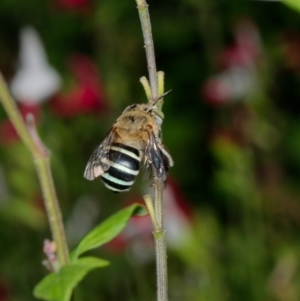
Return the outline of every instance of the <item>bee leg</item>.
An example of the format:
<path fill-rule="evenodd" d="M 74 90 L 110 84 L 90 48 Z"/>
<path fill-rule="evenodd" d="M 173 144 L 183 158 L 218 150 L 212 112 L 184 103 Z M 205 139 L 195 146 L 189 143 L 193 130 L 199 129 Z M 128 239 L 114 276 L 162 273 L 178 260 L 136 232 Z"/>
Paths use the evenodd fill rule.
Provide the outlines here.
<path fill-rule="evenodd" d="M 158 147 L 162 155 L 163 160 L 166 170 L 168 171 L 170 167 L 172 167 L 174 164 L 174 162 L 169 152 L 166 147 L 162 143 L 158 143 Z"/>
<path fill-rule="evenodd" d="M 157 145 L 161 144 L 156 142 L 155 136 L 153 132 L 148 132 L 149 136 L 148 144 L 146 148 L 145 149 L 145 157 L 147 160 L 148 167 L 149 166 L 151 165 L 153 175 L 164 181 L 166 181 L 167 176 L 167 172 L 166 167 L 170 166 L 169 165 L 169 160 L 166 160 L 167 164 L 167 166 L 164 160 L 164 157 L 169 158 L 171 157 L 169 156 L 165 156 L 164 153 L 166 151 L 161 151 L 162 145 L 161 148 Z"/>

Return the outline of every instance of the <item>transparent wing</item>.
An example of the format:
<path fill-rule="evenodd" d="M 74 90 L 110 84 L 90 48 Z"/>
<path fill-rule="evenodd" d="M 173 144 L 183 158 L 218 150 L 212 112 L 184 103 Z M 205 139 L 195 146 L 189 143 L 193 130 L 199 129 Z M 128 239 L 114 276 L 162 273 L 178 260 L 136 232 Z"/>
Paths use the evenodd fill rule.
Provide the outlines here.
<path fill-rule="evenodd" d="M 154 176 L 156 176 L 161 179 L 161 180 L 166 181 L 167 177 L 167 172 L 165 164 L 165 157 L 164 155 L 159 148 L 153 133 L 149 133 L 149 140 L 147 146 L 145 150 L 145 155 L 144 159 L 145 161 L 145 167 L 152 167 L 152 171 Z"/>
<path fill-rule="evenodd" d="M 114 128 L 112 128 L 102 142 L 93 152 L 86 166 L 84 173 L 84 177 L 89 180 L 92 180 L 104 173 L 105 171 L 109 169 L 110 165 L 109 162 L 109 158 L 108 158 L 111 145 L 114 140 L 115 136 Z"/>

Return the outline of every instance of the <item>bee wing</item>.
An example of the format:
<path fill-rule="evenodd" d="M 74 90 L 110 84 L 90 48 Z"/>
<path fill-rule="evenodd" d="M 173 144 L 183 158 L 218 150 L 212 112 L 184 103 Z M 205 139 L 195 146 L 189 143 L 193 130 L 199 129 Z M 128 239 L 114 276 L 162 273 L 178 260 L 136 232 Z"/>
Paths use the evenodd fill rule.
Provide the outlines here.
<path fill-rule="evenodd" d="M 165 156 L 163 152 L 161 150 L 157 143 L 153 133 L 149 133 L 149 140 L 147 146 L 145 150 L 145 163 L 146 167 L 147 167 L 151 165 L 152 169 L 154 175 L 161 179 L 161 180 L 166 181 L 167 177 L 167 169 L 165 168 L 169 167 L 165 165 L 165 159 L 164 161 Z"/>
<path fill-rule="evenodd" d="M 92 180 L 104 173 L 105 171 L 109 169 L 110 166 L 108 158 L 111 145 L 114 140 L 115 137 L 114 128 L 112 128 L 102 142 L 93 152 L 86 166 L 84 173 L 84 177 L 89 180 Z"/>

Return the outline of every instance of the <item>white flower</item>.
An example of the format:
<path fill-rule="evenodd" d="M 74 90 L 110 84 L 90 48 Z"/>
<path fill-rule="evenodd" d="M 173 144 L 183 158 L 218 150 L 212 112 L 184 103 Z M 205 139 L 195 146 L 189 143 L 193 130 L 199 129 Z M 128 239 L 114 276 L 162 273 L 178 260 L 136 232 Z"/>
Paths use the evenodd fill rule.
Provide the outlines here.
<path fill-rule="evenodd" d="M 11 90 L 14 97 L 20 102 L 28 104 L 36 104 L 44 101 L 56 92 L 58 91 L 61 85 L 61 78 L 55 69 L 48 64 L 47 57 L 41 40 L 35 29 L 31 27 L 26 27 L 21 30 L 20 37 L 20 54 L 19 52 L 20 67 L 11 82 Z"/>

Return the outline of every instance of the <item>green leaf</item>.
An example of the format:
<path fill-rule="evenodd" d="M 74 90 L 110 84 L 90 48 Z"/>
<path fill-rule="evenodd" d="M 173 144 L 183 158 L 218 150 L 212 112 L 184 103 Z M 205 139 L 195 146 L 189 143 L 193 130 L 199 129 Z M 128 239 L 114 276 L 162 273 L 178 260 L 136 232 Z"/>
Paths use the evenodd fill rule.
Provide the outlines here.
<path fill-rule="evenodd" d="M 298 0 L 283 0 L 283 3 L 290 7 L 291 8 L 295 10 L 298 10 L 300 13 L 300 1 Z"/>
<path fill-rule="evenodd" d="M 52 301 L 69 301 L 71 297 L 72 292 L 74 288 L 83 278 L 87 273 L 93 269 L 102 267 L 106 266 L 110 263 L 104 260 L 92 257 L 84 257 L 79 259 L 75 262 L 69 264 L 62 267 L 59 272 L 50 274 L 41 280 L 36 286 L 33 293 L 35 297 L 43 300 Z"/>
<path fill-rule="evenodd" d="M 71 254 L 71 261 L 75 261 L 81 254 L 87 251 L 98 247 L 108 242 L 118 235 L 123 229 L 126 225 L 129 219 L 134 215 L 143 215 L 147 214 L 145 207 L 138 204 L 134 204 L 130 206 L 125 208 L 116 213 L 107 219 L 98 226 L 85 235 L 78 245 Z"/>

